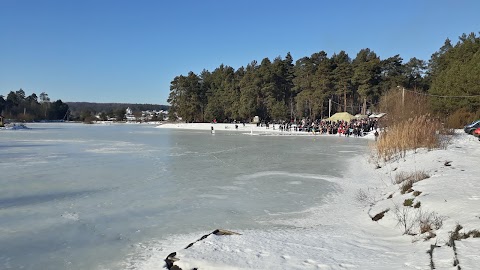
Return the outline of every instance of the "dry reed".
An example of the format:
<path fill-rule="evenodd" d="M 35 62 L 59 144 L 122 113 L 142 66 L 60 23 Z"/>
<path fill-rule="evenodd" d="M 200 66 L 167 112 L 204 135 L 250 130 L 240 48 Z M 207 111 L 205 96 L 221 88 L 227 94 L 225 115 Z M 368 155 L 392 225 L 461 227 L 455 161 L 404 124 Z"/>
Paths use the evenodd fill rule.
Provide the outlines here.
<path fill-rule="evenodd" d="M 428 106 L 428 98 L 424 95 L 410 92 L 406 91 L 404 96 L 402 96 L 402 91 L 398 89 L 393 89 L 386 92 L 380 99 L 379 107 L 379 111 L 386 113 L 386 116 L 380 119 L 381 126 L 386 127 L 390 127 L 398 123 L 408 121 L 413 118 L 420 115 L 426 115 L 431 112 Z"/>
<path fill-rule="evenodd" d="M 402 95 L 403 91 L 398 87 L 387 92 L 381 97 L 378 109 L 387 115 L 380 119 L 380 127 L 382 127 L 382 131 L 376 143 L 372 145 L 372 159 L 376 162 L 378 167 L 379 162 L 405 157 L 407 151 L 422 148 L 431 149 L 443 147 L 448 143 L 449 136 L 444 136 L 449 134 L 442 123 L 438 118 L 431 116 L 428 99 L 424 94 L 407 91 Z"/>
<path fill-rule="evenodd" d="M 405 157 L 406 152 L 409 150 L 415 150 L 419 148 L 425 148 L 429 150 L 443 146 L 439 131 L 442 129 L 442 124 L 437 120 L 433 119 L 428 115 L 424 115 L 416 116 L 408 120 L 399 122 L 389 127 L 382 132 L 375 146 L 377 156 L 385 161 L 392 160 L 390 159 Z"/>
<path fill-rule="evenodd" d="M 393 184 L 399 184 L 405 181 L 411 181 L 414 183 L 415 183 L 428 178 L 430 177 L 425 171 L 421 170 L 420 171 L 416 171 L 408 173 L 406 172 L 400 172 L 396 174 L 394 180 L 393 179 Z"/>

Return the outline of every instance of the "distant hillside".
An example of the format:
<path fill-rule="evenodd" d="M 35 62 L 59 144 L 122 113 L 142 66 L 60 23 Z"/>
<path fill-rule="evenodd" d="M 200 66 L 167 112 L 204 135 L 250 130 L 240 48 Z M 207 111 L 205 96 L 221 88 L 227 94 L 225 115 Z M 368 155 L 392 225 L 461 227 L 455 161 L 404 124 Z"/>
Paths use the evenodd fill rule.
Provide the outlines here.
<path fill-rule="evenodd" d="M 167 110 L 171 107 L 167 105 L 147 104 L 140 104 L 118 103 L 102 103 L 80 102 L 65 102 L 68 104 L 71 114 L 78 115 L 82 112 L 88 111 L 94 114 L 104 112 L 106 113 L 129 107 L 134 111 L 159 110 Z"/>

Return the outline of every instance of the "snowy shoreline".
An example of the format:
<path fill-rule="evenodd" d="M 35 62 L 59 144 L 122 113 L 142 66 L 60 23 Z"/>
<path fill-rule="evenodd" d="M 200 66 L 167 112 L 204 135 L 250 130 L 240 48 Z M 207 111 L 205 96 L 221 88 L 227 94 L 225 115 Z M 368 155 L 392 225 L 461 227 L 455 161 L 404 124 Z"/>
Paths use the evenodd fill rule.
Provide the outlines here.
<path fill-rule="evenodd" d="M 278 124 L 271 124 L 269 128 L 258 126 L 255 124 L 247 124 L 243 125 L 242 123 L 232 124 L 234 123 L 164 123 L 166 124 L 159 125 L 155 128 L 168 129 L 189 130 L 193 130 L 211 132 L 212 126 L 215 132 L 237 132 L 250 135 L 271 136 L 340 136 L 337 134 L 334 135 L 330 134 L 324 134 L 301 131 L 281 131 Z M 373 133 L 370 133 L 365 136 L 359 138 L 375 139 Z"/>
<path fill-rule="evenodd" d="M 219 236 L 212 235 L 186 249 L 182 248 L 200 238 L 201 234 L 178 235 L 161 243 L 156 252 L 149 254 L 147 259 L 136 265 L 136 269 L 155 269 L 164 264 L 164 259 L 172 252 L 177 252 L 176 257 L 181 260 L 175 263 L 183 269 L 197 268 L 202 269 L 344 269 L 348 268 L 365 269 L 431 269 L 432 264 L 438 269 L 454 269 L 455 262 L 463 269 L 475 269 L 480 263 L 480 238 L 470 238 L 455 241 L 455 250 L 449 245 L 451 233 L 459 223 L 463 228 L 460 234 L 480 229 L 480 162 L 480 144 L 476 138 L 458 131 L 447 148 L 430 151 L 422 149 L 408 153 L 405 159 L 379 164 L 381 168 L 370 162 L 368 153 L 350 159 L 343 178 L 328 179 L 340 186 L 341 190 L 330 196 L 327 203 L 319 207 L 306 210 L 307 218 L 276 220 L 275 224 L 290 226 L 292 229 L 252 230 L 236 231 L 243 235 Z M 419 210 L 442 218 L 441 227 L 422 234 L 405 235 L 403 226 L 398 224 L 398 212 L 403 209 L 408 222 L 414 223 Z M 408 173 L 424 171 L 430 177 L 413 184 L 412 191 L 402 194 L 400 190 L 401 184 L 394 184 L 395 177 L 401 173 Z M 210 130 L 212 124 L 165 124 L 158 128 Z M 243 126 L 239 124 L 239 131 L 272 133 L 273 129 L 267 131 L 248 126 L 241 130 Z M 415 203 L 419 202 L 419 209 L 402 205 L 410 199 Z M 375 222 L 371 217 L 388 209 L 383 218 Z M 431 231 L 436 237 L 425 240 Z M 221 127 L 229 124 L 215 124 Z"/>

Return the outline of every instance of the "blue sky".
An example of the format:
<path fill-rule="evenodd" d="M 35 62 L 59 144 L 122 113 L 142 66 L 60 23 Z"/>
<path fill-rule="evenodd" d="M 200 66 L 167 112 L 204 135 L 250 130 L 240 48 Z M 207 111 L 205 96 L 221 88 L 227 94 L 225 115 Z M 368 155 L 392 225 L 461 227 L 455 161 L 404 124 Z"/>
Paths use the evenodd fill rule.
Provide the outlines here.
<path fill-rule="evenodd" d="M 204 68 L 211 71 L 223 63 L 236 69 L 254 60 L 260 61 L 266 57 L 271 59 L 291 53 L 295 60 L 323 50 L 331 55 L 344 49 L 352 59 L 361 48 L 370 48 L 383 59 L 398 54 L 407 62 L 413 56 L 427 61 L 433 52 L 439 49 L 447 37 L 455 41 L 461 33 L 480 32 L 480 0 L 434 0 L 372 1 L 364 0 L 338 1 L 302 0 L 295 1 L 273 0 L 245 0 L 241 1 L 213 0 L 170 1 L 76 0 L 30 0 L 0 0 L 0 95 L 22 88 L 27 94 L 47 92 L 52 100 L 74 101 L 141 103 L 166 104 L 171 80 L 176 76 L 192 71 L 198 74 Z"/>

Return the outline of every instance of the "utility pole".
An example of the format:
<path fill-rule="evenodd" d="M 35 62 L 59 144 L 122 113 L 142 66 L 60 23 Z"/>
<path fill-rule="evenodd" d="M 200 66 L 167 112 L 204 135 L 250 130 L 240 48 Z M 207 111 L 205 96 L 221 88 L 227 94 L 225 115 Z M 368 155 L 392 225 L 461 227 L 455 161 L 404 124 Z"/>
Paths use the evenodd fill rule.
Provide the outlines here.
<path fill-rule="evenodd" d="M 293 99 L 291 95 L 290 100 L 290 122 L 292 121 L 293 117 Z"/>
<path fill-rule="evenodd" d="M 405 89 L 406 88 L 402 87 L 402 105 L 404 108 L 405 98 Z"/>
<path fill-rule="evenodd" d="M 364 98 L 363 106 L 362 111 L 362 115 L 366 115 L 366 98 Z"/>
<path fill-rule="evenodd" d="M 329 119 L 331 116 L 331 111 L 332 101 L 330 97 L 329 102 Z"/>

